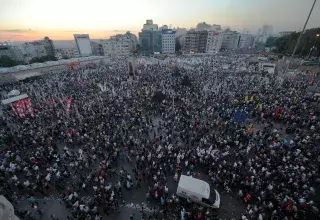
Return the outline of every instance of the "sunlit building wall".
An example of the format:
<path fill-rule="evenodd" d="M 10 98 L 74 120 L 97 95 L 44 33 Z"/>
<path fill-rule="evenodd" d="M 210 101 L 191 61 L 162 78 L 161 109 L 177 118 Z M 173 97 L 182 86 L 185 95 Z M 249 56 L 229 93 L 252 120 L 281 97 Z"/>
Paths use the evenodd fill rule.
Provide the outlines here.
<path fill-rule="evenodd" d="M 79 55 L 80 56 L 91 56 L 92 54 L 92 50 L 89 35 L 87 34 L 74 34 L 74 37 L 76 44 Z"/>

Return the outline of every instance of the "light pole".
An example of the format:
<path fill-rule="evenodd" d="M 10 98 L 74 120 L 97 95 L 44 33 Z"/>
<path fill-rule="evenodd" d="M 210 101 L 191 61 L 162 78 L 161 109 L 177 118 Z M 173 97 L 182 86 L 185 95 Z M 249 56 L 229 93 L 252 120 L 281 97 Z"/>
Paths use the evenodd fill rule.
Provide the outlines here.
<path fill-rule="evenodd" d="M 318 40 L 319 38 L 320 40 L 320 34 L 316 34 L 316 44 Z M 320 47 L 315 48 L 319 51 L 318 52 L 316 56 L 316 59 L 319 55 L 320 51 Z"/>
<path fill-rule="evenodd" d="M 304 33 L 310 17 L 312 13 L 314 7 L 317 0 L 314 0 L 313 4 L 311 8 L 305 23 L 302 31 L 301 32 L 297 42 L 295 46 L 294 50 L 290 59 L 288 63 L 286 68 L 285 73 L 286 74 L 289 68 L 290 64 L 291 63 L 293 58 L 295 54 L 299 44 L 301 40 L 301 38 L 303 34 Z"/>
<path fill-rule="evenodd" d="M 317 49 L 314 45 L 310 50 L 308 57 L 308 59 L 309 59 L 313 50 L 317 50 Z"/>
<path fill-rule="evenodd" d="M 308 58 L 309 60 L 312 51 L 314 50 L 318 50 L 317 46 L 316 48 L 317 41 L 320 36 L 320 34 L 316 34 L 316 37 L 315 35 L 316 39 L 314 45 L 312 46 L 309 53 Z"/>

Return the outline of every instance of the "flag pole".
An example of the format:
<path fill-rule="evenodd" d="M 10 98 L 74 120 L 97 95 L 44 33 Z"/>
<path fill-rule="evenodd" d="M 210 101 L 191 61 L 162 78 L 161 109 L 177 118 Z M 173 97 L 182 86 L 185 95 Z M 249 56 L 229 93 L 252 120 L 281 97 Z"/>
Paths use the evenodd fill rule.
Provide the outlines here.
<path fill-rule="evenodd" d="M 297 42 L 295 46 L 294 50 L 288 63 L 286 67 L 285 74 L 286 74 L 288 70 L 294 56 L 297 50 L 298 46 L 300 43 L 302 36 L 304 33 L 310 17 L 312 13 L 314 7 L 317 0 L 314 0 L 313 4 L 311 8 L 305 23 L 302 31 L 301 32 Z"/>

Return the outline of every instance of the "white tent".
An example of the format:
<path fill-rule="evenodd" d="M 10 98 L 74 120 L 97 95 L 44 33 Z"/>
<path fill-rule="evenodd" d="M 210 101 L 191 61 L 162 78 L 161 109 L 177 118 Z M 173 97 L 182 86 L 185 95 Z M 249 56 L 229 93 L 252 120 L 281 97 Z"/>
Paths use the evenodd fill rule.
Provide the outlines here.
<path fill-rule="evenodd" d="M 8 97 L 11 97 L 20 95 L 20 91 L 18 90 L 13 90 L 8 93 Z"/>
<path fill-rule="evenodd" d="M 23 99 L 28 98 L 28 95 L 27 94 L 23 94 L 18 96 L 17 96 L 2 100 L 1 103 L 4 105 L 6 105 L 17 101 Z"/>

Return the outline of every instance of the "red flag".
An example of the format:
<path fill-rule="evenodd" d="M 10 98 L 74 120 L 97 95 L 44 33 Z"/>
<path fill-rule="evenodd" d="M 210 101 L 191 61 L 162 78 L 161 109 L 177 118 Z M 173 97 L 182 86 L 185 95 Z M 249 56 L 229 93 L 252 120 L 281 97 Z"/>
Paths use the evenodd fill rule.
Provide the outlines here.
<path fill-rule="evenodd" d="M 20 100 L 16 102 L 15 105 L 16 108 L 19 116 L 20 118 L 24 118 L 25 116 L 24 109 L 25 105 L 24 107 L 24 101 L 22 100 Z"/>
<path fill-rule="evenodd" d="M 26 108 L 32 117 L 34 117 L 33 110 L 32 112 L 31 102 L 30 98 L 27 98 L 23 100 L 26 107 Z"/>
<path fill-rule="evenodd" d="M 18 113 L 15 107 L 15 104 L 10 104 L 10 106 L 15 114 L 16 115 L 18 115 Z"/>
<path fill-rule="evenodd" d="M 310 75 L 311 75 L 311 81 L 312 79 L 311 83 L 314 84 L 315 82 L 315 75 L 312 71 Z"/>

